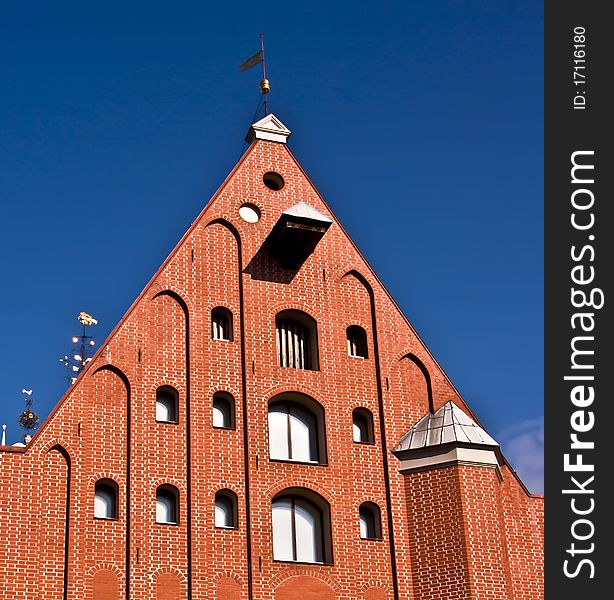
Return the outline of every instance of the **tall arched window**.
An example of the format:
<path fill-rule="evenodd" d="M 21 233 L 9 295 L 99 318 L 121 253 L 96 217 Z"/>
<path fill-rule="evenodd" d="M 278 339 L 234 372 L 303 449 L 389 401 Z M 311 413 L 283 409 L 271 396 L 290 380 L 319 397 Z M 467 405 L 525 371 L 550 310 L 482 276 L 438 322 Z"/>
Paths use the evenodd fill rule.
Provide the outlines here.
<path fill-rule="evenodd" d="M 212 332 L 212 339 L 224 341 L 232 341 L 233 337 L 232 314 L 230 310 L 224 307 L 217 307 L 212 310 L 211 316 Z"/>
<path fill-rule="evenodd" d="M 288 310 L 280 313 L 276 316 L 276 337 L 278 364 L 283 367 L 311 370 L 319 370 L 317 334 L 317 323 L 313 318 L 301 311 Z"/>
<path fill-rule="evenodd" d="M 361 326 L 354 325 L 347 328 L 346 332 L 347 336 L 348 355 L 357 358 L 368 358 L 368 353 L 367 336 L 365 331 Z"/>
<path fill-rule="evenodd" d="M 101 479 L 95 483 L 94 516 L 100 519 L 117 519 L 117 501 L 118 493 L 117 484 L 113 481 L 109 479 Z"/>
<path fill-rule="evenodd" d="M 175 487 L 168 485 L 164 485 L 157 488 L 156 495 L 156 523 L 163 524 L 178 524 L 178 501 L 179 495 L 178 491 Z"/>
<path fill-rule="evenodd" d="M 330 507 L 324 499 L 311 491 L 298 488 L 284 491 L 273 499 L 272 507 L 273 547 L 274 560 L 312 563 L 332 563 L 332 555 L 330 521 Z"/>
<path fill-rule="evenodd" d="M 380 510 L 378 506 L 371 502 L 364 502 L 359 509 L 360 535 L 361 539 L 382 539 Z"/>
<path fill-rule="evenodd" d="M 225 489 L 217 492 L 215 496 L 215 526 L 221 528 L 237 528 L 238 524 L 237 509 L 237 496 L 231 490 Z"/>
<path fill-rule="evenodd" d="M 234 399 L 230 394 L 223 392 L 218 392 L 213 396 L 212 411 L 212 423 L 214 428 L 220 428 L 231 429 L 235 427 L 235 404 Z"/>
<path fill-rule="evenodd" d="M 178 407 L 178 392 L 170 386 L 162 386 L 157 389 L 156 394 L 156 421 L 168 423 L 177 423 Z"/>
<path fill-rule="evenodd" d="M 312 399 L 301 394 L 285 394 L 271 401 L 268 412 L 270 459 L 314 463 L 324 463 L 326 454 L 325 449 L 325 441 L 324 412 L 321 406 Z"/>
<path fill-rule="evenodd" d="M 354 409 L 352 416 L 353 422 L 353 441 L 357 443 L 374 444 L 373 418 L 371 412 L 367 409 L 362 407 Z"/>

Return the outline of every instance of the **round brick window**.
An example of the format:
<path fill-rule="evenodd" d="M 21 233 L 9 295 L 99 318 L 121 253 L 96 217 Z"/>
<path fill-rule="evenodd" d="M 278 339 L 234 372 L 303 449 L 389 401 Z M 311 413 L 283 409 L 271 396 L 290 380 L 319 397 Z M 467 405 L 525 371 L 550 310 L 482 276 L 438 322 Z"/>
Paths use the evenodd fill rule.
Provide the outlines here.
<path fill-rule="evenodd" d="M 270 189 L 274 191 L 280 190 L 284 187 L 285 183 L 283 177 L 279 174 L 275 172 L 271 171 L 264 174 L 263 179 L 264 184 Z"/>
<path fill-rule="evenodd" d="M 248 203 L 242 205 L 239 209 L 239 215 L 245 222 L 250 223 L 255 223 L 259 221 L 260 217 L 260 210 L 255 205 Z"/>

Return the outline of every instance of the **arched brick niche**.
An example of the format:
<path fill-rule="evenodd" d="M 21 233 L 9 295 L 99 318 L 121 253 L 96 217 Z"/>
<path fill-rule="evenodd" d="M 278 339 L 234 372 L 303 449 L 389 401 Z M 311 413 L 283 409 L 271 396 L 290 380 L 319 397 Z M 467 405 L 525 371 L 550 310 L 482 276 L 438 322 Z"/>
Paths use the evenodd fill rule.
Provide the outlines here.
<path fill-rule="evenodd" d="M 40 510 L 41 528 L 41 534 L 39 540 L 39 546 L 41 550 L 41 597 L 53 599 L 65 597 L 66 579 L 66 557 L 67 525 L 66 521 L 67 511 L 67 497 L 70 484 L 70 465 L 67 451 L 62 447 L 57 445 L 50 449 L 43 460 L 41 472 L 45 474 L 45 481 Z"/>
<path fill-rule="evenodd" d="M 433 403 L 431 385 L 431 378 L 426 366 L 417 357 L 412 354 L 407 354 L 399 361 L 396 371 L 391 374 L 395 383 L 395 390 L 404 401 L 409 414 L 405 416 L 409 419 L 406 424 L 407 430 L 412 425 L 420 418 L 433 409 Z"/>
<path fill-rule="evenodd" d="M 161 573 L 156 579 L 156 591 L 155 600 L 181 600 L 181 583 L 177 575 L 170 573 Z"/>
<path fill-rule="evenodd" d="M 93 600 L 118 600 L 118 584 L 117 575 L 112 571 L 108 569 L 101 569 L 94 574 L 92 588 L 93 586 Z"/>
<path fill-rule="evenodd" d="M 367 600 L 387 600 L 388 596 L 386 590 L 379 587 L 371 587 L 365 590 L 364 599 Z"/>
<path fill-rule="evenodd" d="M 299 598 L 302 600 L 336 600 L 336 595 L 333 589 L 324 582 L 313 577 L 304 575 L 289 578 L 279 585 L 275 594 L 275 600 L 295 600 Z"/>
<path fill-rule="evenodd" d="M 230 577 L 222 577 L 216 581 L 216 600 L 241 600 L 241 585 L 234 579 Z"/>

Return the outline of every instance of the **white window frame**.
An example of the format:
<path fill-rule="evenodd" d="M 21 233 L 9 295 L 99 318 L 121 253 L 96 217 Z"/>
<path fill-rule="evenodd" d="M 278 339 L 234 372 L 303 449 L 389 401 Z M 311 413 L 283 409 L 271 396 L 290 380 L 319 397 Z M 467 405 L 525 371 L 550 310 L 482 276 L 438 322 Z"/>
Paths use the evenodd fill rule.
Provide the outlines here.
<path fill-rule="evenodd" d="M 176 390 L 170 386 L 159 386 L 156 391 L 156 421 L 160 423 L 165 423 L 178 424 L 178 394 Z"/>
<path fill-rule="evenodd" d="M 360 539 L 365 540 L 382 540 L 381 513 L 379 507 L 375 503 L 369 502 L 365 502 L 359 506 L 359 521 Z"/>
<path fill-rule="evenodd" d="M 364 359 L 368 359 L 368 338 L 365 329 L 358 325 L 351 325 L 346 329 L 346 333 L 348 356 L 353 358 Z"/>
<path fill-rule="evenodd" d="M 117 488 L 113 481 L 104 479 L 96 482 L 95 486 L 94 501 L 94 517 L 98 519 L 109 520 L 117 520 L 117 509 L 118 497 Z"/>
<path fill-rule="evenodd" d="M 166 525 L 178 525 L 179 521 L 179 495 L 175 488 L 168 486 L 161 486 L 156 491 L 156 523 Z"/>
<path fill-rule="evenodd" d="M 275 460 L 319 464 L 323 464 L 324 453 L 322 440 L 324 433 L 323 413 L 317 414 L 309 407 L 302 403 L 291 400 L 282 399 L 271 403 L 268 411 L 269 433 L 269 458 Z"/>
<path fill-rule="evenodd" d="M 359 407 L 353 410 L 352 416 L 353 443 L 374 445 L 374 432 L 373 415 L 367 408 Z"/>
<path fill-rule="evenodd" d="M 216 341 L 233 341 L 233 316 L 231 311 L 227 308 L 223 306 L 219 306 L 211 310 L 211 331 L 212 339 Z"/>
<path fill-rule="evenodd" d="M 224 393 L 217 393 L 213 395 L 212 406 L 212 425 L 214 428 L 225 429 L 235 429 L 235 406 L 234 399 L 230 394 Z"/>
<path fill-rule="evenodd" d="M 215 498 L 214 523 L 216 528 L 229 529 L 236 529 L 238 520 L 237 513 L 237 502 L 236 495 L 229 490 L 221 490 L 216 493 Z"/>
<path fill-rule="evenodd" d="M 314 503 L 304 497 L 291 495 L 278 498 L 272 502 L 273 548 L 274 560 L 294 562 L 321 564 L 325 562 L 324 516 L 321 509 Z"/>

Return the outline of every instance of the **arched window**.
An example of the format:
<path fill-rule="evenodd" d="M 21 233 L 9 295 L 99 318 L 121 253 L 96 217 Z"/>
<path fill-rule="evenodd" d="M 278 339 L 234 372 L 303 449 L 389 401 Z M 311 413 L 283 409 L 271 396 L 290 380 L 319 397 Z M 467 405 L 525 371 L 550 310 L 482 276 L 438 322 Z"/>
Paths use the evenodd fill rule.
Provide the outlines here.
<path fill-rule="evenodd" d="M 95 487 L 94 514 L 95 518 L 104 519 L 117 519 L 117 500 L 118 492 L 117 485 L 114 481 L 107 479 L 102 479 L 96 482 Z"/>
<path fill-rule="evenodd" d="M 214 428 L 220 428 L 231 429 L 235 427 L 235 412 L 234 408 L 235 404 L 234 399 L 230 394 L 223 392 L 218 392 L 213 396 L 212 411 L 212 423 Z"/>
<path fill-rule="evenodd" d="M 158 422 L 177 423 L 177 416 L 178 412 L 177 408 L 178 400 L 178 394 L 176 390 L 170 386 L 162 386 L 157 389 L 156 394 L 156 419 Z"/>
<path fill-rule="evenodd" d="M 286 490 L 273 499 L 272 507 L 273 547 L 274 560 L 312 563 L 332 563 L 332 557 L 330 523 L 330 507 L 324 499 L 311 491 L 299 488 Z"/>
<path fill-rule="evenodd" d="M 276 337 L 278 364 L 283 367 L 311 370 L 319 370 L 317 335 L 317 322 L 307 314 L 300 311 L 289 310 L 279 313 L 276 317 Z"/>
<path fill-rule="evenodd" d="M 380 509 L 376 504 L 369 502 L 364 502 L 359 509 L 360 533 L 360 539 L 382 539 Z"/>
<path fill-rule="evenodd" d="M 357 443 L 370 444 L 374 444 L 373 418 L 371 412 L 364 408 L 355 408 L 352 414 L 353 426 L 353 441 Z"/>
<path fill-rule="evenodd" d="M 312 399 L 301 394 L 285 394 L 271 401 L 268 412 L 270 459 L 314 463 L 325 463 L 325 444 L 324 411 L 320 405 Z"/>
<path fill-rule="evenodd" d="M 355 325 L 346 328 L 347 337 L 348 355 L 357 358 L 368 358 L 367 336 L 365 331 L 362 327 Z"/>
<path fill-rule="evenodd" d="M 232 324 L 232 314 L 230 310 L 224 307 L 217 307 L 212 310 L 211 316 L 212 330 L 212 340 L 232 341 L 233 337 Z"/>
<path fill-rule="evenodd" d="M 179 495 L 178 491 L 175 487 L 168 485 L 164 485 L 157 488 L 156 495 L 156 523 L 163 524 L 178 524 L 178 501 Z"/>
<path fill-rule="evenodd" d="M 363 328 L 356 325 L 351 325 L 347 328 L 348 350 L 348 355 L 354 358 L 369 358 L 369 352 L 367 348 L 367 333 Z"/>
<path fill-rule="evenodd" d="M 238 524 L 237 511 L 237 496 L 230 490 L 225 489 L 217 492 L 215 496 L 215 526 L 221 528 L 237 528 Z"/>

